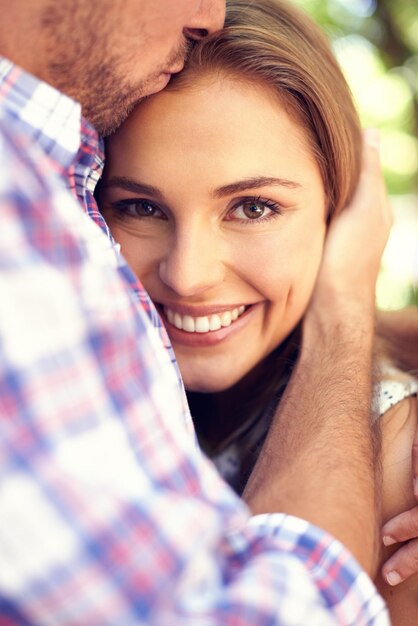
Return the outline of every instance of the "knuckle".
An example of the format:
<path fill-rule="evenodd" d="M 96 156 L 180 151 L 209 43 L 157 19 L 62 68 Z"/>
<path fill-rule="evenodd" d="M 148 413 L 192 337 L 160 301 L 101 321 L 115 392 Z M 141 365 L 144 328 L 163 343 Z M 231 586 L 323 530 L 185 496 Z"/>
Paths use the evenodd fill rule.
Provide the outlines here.
<path fill-rule="evenodd" d="M 385 564 L 383 571 L 386 574 L 395 569 L 400 575 L 403 580 L 407 578 L 413 574 L 418 573 L 418 541 L 412 541 L 398 550 Z"/>
<path fill-rule="evenodd" d="M 400 569 L 400 573 L 405 575 L 409 575 L 412 573 L 418 572 L 418 545 L 415 541 L 408 544 L 405 548 L 405 559 L 403 559 L 402 566 Z"/>

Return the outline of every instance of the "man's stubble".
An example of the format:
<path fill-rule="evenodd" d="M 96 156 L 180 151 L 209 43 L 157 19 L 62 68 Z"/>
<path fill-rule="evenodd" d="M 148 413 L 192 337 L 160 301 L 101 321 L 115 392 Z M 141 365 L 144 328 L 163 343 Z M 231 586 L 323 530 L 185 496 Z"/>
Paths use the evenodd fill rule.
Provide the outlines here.
<path fill-rule="evenodd" d="M 155 71 L 135 84 L 128 75 L 131 69 L 142 62 L 137 51 L 139 42 L 142 50 L 146 49 L 147 41 L 135 42 L 135 52 L 130 52 L 128 39 L 125 44 L 117 40 L 118 35 L 106 11 L 106 5 L 111 10 L 112 2 L 108 0 L 101 1 L 101 10 L 99 14 L 98 4 L 75 0 L 70 8 L 67 2 L 61 3 L 51 0 L 44 13 L 42 24 L 47 42 L 48 74 L 49 81 L 54 87 L 81 103 L 83 115 L 91 122 L 102 136 L 106 136 L 117 129 L 137 103 L 154 91 L 153 86 L 166 68 L 184 59 L 189 45 L 183 42 L 171 53 L 170 57 L 156 67 Z"/>

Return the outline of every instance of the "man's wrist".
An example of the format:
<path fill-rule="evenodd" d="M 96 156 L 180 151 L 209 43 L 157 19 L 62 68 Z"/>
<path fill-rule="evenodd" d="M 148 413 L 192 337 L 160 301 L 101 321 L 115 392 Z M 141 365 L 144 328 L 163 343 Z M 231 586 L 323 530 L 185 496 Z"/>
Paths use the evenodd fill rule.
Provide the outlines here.
<path fill-rule="evenodd" d="M 320 294 L 315 293 L 304 317 L 302 346 L 308 347 L 317 345 L 320 340 L 322 348 L 330 343 L 337 345 L 341 342 L 349 341 L 353 348 L 361 346 L 362 350 L 372 350 L 374 339 L 376 314 L 374 300 L 368 296 L 360 297 L 357 293 L 355 298 L 352 293 L 331 289 Z"/>

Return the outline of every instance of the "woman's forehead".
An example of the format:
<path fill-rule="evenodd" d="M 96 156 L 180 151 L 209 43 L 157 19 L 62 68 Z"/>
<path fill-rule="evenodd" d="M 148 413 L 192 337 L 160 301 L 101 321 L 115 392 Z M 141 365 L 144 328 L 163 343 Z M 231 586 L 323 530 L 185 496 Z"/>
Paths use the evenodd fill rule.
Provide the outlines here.
<path fill-rule="evenodd" d="M 139 106 L 116 134 L 108 140 L 111 151 L 115 146 L 135 152 L 146 148 L 155 153 L 160 152 L 163 146 L 171 151 L 197 150 L 202 143 L 213 152 L 223 153 L 241 149 L 270 150 L 277 152 L 297 149 L 300 155 L 312 156 L 311 144 L 305 128 L 279 96 L 259 83 L 240 80 L 227 76 L 210 77 L 203 76 L 191 84 L 155 95 Z"/>
<path fill-rule="evenodd" d="M 194 84 L 191 89 L 172 90 L 151 98 L 137 109 L 131 117 L 109 141 L 109 147 L 106 177 L 126 177 L 159 190 L 164 198 L 189 203 L 190 194 L 199 195 L 200 199 L 219 197 L 218 189 L 245 188 L 245 181 L 265 179 L 266 184 L 257 186 L 264 190 L 269 187 L 275 190 L 307 190 L 322 203 L 324 192 L 322 177 L 303 125 L 294 120 L 278 99 L 272 97 L 270 91 L 248 83 L 234 80 L 210 81 Z"/>

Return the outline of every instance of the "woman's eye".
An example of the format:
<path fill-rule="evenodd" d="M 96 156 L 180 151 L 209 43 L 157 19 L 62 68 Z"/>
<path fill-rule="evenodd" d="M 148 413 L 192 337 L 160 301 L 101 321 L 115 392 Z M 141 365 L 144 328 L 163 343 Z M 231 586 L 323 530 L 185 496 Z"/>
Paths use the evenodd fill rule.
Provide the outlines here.
<path fill-rule="evenodd" d="M 126 199 L 128 200 L 123 200 L 113 203 L 113 207 L 118 213 L 128 217 L 134 217 L 145 218 L 149 217 L 154 218 L 165 219 L 165 215 L 160 208 L 149 201 L 141 199 Z"/>
<path fill-rule="evenodd" d="M 234 207 L 230 213 L 228 219 L 236 219 L 246 221 L 253 221 L 267 219 L 281 213 L 279 205 L 269 200 L 255 199 L 248 199 L 241 202 Z"/>

